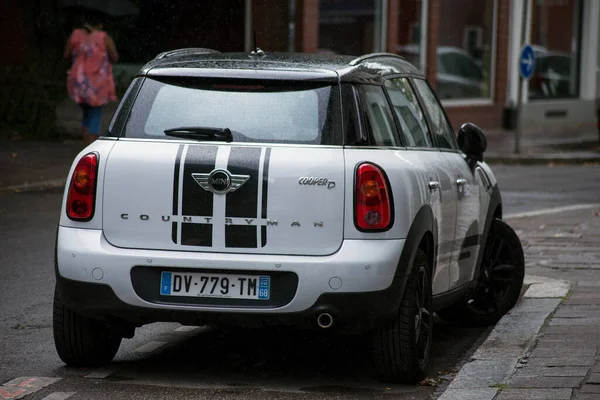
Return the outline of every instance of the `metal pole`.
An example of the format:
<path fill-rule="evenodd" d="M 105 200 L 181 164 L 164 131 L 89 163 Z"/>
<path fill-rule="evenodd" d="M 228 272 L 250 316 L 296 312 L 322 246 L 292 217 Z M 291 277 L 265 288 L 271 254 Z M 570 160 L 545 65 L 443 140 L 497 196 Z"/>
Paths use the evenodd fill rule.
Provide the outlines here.
<path fill-rule="evenodd" d="M 521 76 L 520 69 L 521 69 L 520 62 L 520 58 L 519 56 L 518 75 L 518 85 L 517 108 L 517 121 L 515 133 L 514 148 L 514 153 L 519 155 L 520 151 L 520 140 L 522 132 L 523 108 L 522 100 L 523 94 L 523 87 L 525 79 Z M 522 0 L 523 4 L 523 10 L 521 32 L 521 48 L 525 42 L 526 36 L 526 32 L 528 13 L 528 0 Z"/>
<path fill-rule="evenodd" d="M 523 80 L 519 74 L 518 94 L 517 105 L 517 121 L 515 133 L 514 148 L 514 154 L 520 154 L 520 140 L 522 125 L 522 92 Z"/>

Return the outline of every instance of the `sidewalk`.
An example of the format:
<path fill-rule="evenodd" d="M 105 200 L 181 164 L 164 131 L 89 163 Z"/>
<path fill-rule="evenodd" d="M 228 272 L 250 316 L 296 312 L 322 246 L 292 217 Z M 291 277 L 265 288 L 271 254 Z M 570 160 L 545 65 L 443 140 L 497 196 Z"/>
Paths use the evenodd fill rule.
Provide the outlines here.
<path fill-rule="evenodd" d="M 522 360 L 516 372 L 507 382 L 507 387 L 497 396 L 497 400 L 524 398 L 530 399 L 543 393 L 545 399 L 600 399 L 600 363 L 598 350 L 600 341 L 600 206 L 591 209 L 575 211 L 559 215 L 551 219 L 534 218 L 512 221 L 515 227 L 524 231 L 520 235 L 527 245 L 526 254 L 528 269 L 543 273 L 543 268 L 550 275 L 572 280 L 573 286 L 570 293 L 546 323 L 538 336 L 536 344 L 528 357 Z"/>
<path fill-rule="evenodd" d="M 494 400 L 541 399 L 545 400 L 600 399 L 600 266 L 600 204 L 591 207 L 550 215 L 510 219 L 509 223 L 516 229 L 524 246 L 526 262 L 526 283 L 531 284 L 520 301 L 494 328 L 488 337 L 450 384 L 439 400 Z"/>
<path fill-rule="evenodd" d="M 0 140 L 0 192 L 7 191 L 35 190 L 47 187 L 59 187 L 63 185 L 74 157 L 84 148 L 78 136 L 79 110 L 75 104 L 69 104 L 65 102 L 60 105 L 57 113 L 64 131 L 68 133 L 63 141 L 57 142 L 24 140 L 17 137 L 6 140 Z M 521 141 L 521 154 L 513 155 L 514 141 L 514 133 L 501 130 L 490 130 L 485 132 L 488 140 L 488 149 L 484 155 L 484 160 L 491 164 L 502 163 L 537 164 L 600 164 L 600 144 L 597 132 L 589 127 L 582 128 L 578 133 L 567 133 L 563 131 L 541 130 L 537 132 L 525 132 Z M 104 113 L 103 128 L 107 127 L 114 110 L 110 108 Z"/>
<path fill-rule="evenodd" d="M 40 189 L 48 187 L 63 187 L 75 156 L 84 148 L 82 140 L 69 139 L 62 141 L 41 141 L 19 140 L 0 140 L 0 191 L 19 191 Z"/>
<path fill-rule="evenodd" d="M 538 130 L 531 130 L 523 133 L 520 140 L 520 154 L 514 154 L 515 131 L 493 130 L 485 132 L 488 142 L 488 148 L 484 156 L 484 160 L 489 163 L 531 164 L 562 163 L 571 164 L 600 163 L 600 136 L 594 127 L 586 126 L 574 132 L 567 132 L 550 128 L 538 128 Z"/>

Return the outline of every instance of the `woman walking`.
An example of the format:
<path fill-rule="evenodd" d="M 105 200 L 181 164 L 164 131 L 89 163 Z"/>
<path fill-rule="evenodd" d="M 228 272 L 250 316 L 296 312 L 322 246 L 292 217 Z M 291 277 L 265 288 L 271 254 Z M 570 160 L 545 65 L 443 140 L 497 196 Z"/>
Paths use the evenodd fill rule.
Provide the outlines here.
<path fill-rule="evenodd" d="M 96 17 L 89 17 L 83 29 L 74 29 L 65 47 L 64 57 L 73 61 L 68 77 L 67 84 L 69 97 L 81 106 L 83 113 L 82 127 L 84 144 L 89 145 L 100 135 L 103 107 L 111 101 L 116 101 L 115 86 L 112 71 L 112 64 L 118 62 L 118 54 L 113 39 L 104 31 L 100 19 Z"/>

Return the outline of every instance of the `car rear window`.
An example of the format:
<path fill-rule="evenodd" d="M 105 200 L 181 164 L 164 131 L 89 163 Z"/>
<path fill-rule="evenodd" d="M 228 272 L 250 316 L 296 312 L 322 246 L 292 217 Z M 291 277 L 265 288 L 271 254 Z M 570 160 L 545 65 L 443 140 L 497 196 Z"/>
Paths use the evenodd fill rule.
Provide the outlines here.
<path fill-rule="evenodd" d="M 342 145 L 340 119 L 339 90 L 338 85 L 302 82 L 297 82 L 201 79 L 179 78 L 151 79 L 147 77 L 141 87 L 121 137 L 161 139 L 178 139 L 164 135 L 164 130 L 181 127 L 197 127 L 228 128 L 233 132 L 233 142 L 262 142 L 273 143 Z"/>

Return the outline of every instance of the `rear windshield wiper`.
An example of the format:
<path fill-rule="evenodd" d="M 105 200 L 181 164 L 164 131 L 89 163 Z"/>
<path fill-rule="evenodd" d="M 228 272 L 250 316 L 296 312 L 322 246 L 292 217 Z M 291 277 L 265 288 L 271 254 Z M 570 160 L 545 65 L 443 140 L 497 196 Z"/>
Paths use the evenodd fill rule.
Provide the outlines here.
<path fill-rule="evenodd" d="M 231 142 L 233 139 L 233 134 L 229 128 L 201 127 L 178 127 L 164 130 L 164 133 L 168 136 L 192 139 L 206 139 L 214 141 L 220 141 Z"/>

